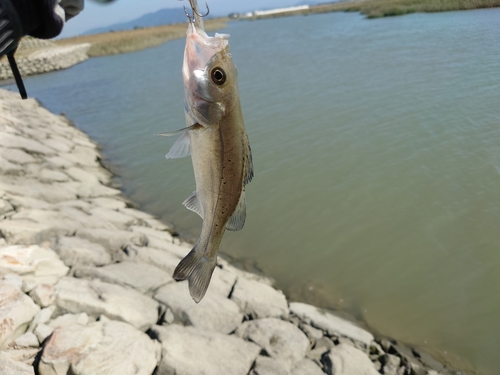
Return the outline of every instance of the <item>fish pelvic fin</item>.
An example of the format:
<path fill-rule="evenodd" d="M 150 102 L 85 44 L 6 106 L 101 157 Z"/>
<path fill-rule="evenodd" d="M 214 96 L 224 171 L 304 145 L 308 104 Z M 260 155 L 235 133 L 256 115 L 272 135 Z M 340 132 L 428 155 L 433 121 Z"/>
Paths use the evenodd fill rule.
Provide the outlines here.
<path fill-rule="evenodd" d="M 212 275 L 216 265 L 216 257 L 212 260 L 205 257 L 201 252 L 197 251 L 197 244 L 187 256 L 183 258 L 174 271 L 173 278 L 178 281 L 184 280 L 188 280 L 190 295 L 197 304 L 202 300 L 205 295 L 211 280 Z"/>

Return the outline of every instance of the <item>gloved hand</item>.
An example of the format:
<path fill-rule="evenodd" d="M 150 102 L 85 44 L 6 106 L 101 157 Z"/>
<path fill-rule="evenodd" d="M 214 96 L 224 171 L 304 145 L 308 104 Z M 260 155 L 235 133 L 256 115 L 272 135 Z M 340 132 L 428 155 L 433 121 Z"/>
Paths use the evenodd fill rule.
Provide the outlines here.
<path fill-rule="evenodd" d="M 59 35 L 63 28 L 65 21 L 65 14 L 63 9 L 59 4 L 59 0 L 16 0 L 11 2 L 15 8 L 20 19 L 23 31 L 23 35 L 28 35 L 42 39 L 48 39 Z"/>
<path fill-rule="evenodd" d="M 60 6 L 64 9 L 65 15 L 65 20 L 67 21 L 80 13 L 84 8 L 84 0 L 60 0 Z"/>

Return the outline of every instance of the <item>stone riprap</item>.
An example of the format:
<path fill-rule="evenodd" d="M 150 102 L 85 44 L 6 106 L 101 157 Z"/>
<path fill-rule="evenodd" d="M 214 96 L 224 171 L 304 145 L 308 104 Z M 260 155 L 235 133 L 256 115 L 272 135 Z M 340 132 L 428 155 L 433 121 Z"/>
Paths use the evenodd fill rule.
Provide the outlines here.
<path fill-rule="evenodd" d="M 68 68 L 90 58 L 87 53 L 91 45 L 89 42 L 76 45 L 70 46 L 51 46 L 25 54 L 16 58 L 17 65 L 22 76 L 26 76 L 44 73 Z M 9 64 L 5 58 L 0 61 L 0 80 L 4 80 L 14 78 Z"/>
<path fill-rule="evenodd" d="M 73 375 L 98 374 L 256 375 L 383 374 L 396 375 L 450 373 L 430 357 L 392 341 L 374 339 L 372 334 L 357 325 L 310 305 L 288 302 L 283 293 L 272 288 L 270 279 L 238 270 L 221 258 L 205 298 L 197 305 L 191 300 L 186 282 L 175 282 L 171 276 L 175 266 L 192 247 L 173 236 L 170 228 L 151 215 L 138 210 L 111 184 L 113 175 L 101 166 L 97 145 L 64 117 L 53 115 L 32 99 L 21 101 L 16 94 L 0 90 L 0 369 L 7 374 Z"/>

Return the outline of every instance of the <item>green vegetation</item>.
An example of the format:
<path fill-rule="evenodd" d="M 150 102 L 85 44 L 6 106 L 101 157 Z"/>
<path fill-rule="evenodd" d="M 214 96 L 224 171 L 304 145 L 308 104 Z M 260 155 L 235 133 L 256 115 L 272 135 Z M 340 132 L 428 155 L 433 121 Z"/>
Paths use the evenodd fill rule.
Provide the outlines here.
<path fill-rule="evenodd" d="M 367 16 L 369 18 L 373 18 L 403 15 L 418 12 L 435 12 L 459 10 L 469 10 L 474 9 L 500 7 L 500 0 L 349 0 L 333 3 L 327 3 L 315 6 L 312 6 L 308 9 L 291 12 L 251 17 L 253 19 L 282 17 L 296 15 L 303 15 L 341 11 L 356 11 Z"/>
<path fill-rule="evenodd" d="M 437 12 L 457 10 L 466 10 L 484 8 L 500 7 L 500 0 L 365 0 L 363 1 L 342 4 L 345 11 L 358 11 L 370 18 L 404 15 L 417 12 Z"/>

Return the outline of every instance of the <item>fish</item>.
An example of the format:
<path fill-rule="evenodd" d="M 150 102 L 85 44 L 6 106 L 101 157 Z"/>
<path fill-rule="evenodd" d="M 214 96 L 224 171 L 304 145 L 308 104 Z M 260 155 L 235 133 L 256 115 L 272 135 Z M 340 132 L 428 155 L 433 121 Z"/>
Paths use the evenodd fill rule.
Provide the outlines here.
<path fill-rule="evenodd" d="M 254 174 L 252 156 L 242 112 L 238 87 L 237 70 L 231 55 L 227 34 L 217 34 L 213 37 L 209 36 L 190 19 L 188 26 L 182 71 L 185 93 L 185 114 L 187 127 L 176 132 L 161 134 L 168 136 L 179 134 L 180 136 L 166 155 L 167 160 L 191 155 L 196 185 L 196 190 L 182 203 L 186 208 L 198 214 L 203 220 L 200 236 L 192 250 L 179 262 L 172 277 L 177 281 L 188 280 L 190 295 L 197 304 L 202 300 L 209 286 L 213 272 L 216 266 L 218 249 L 226 229 L 232 231 L 242 230 L 246 217 L 245 187 L 252 179 Z"/>

